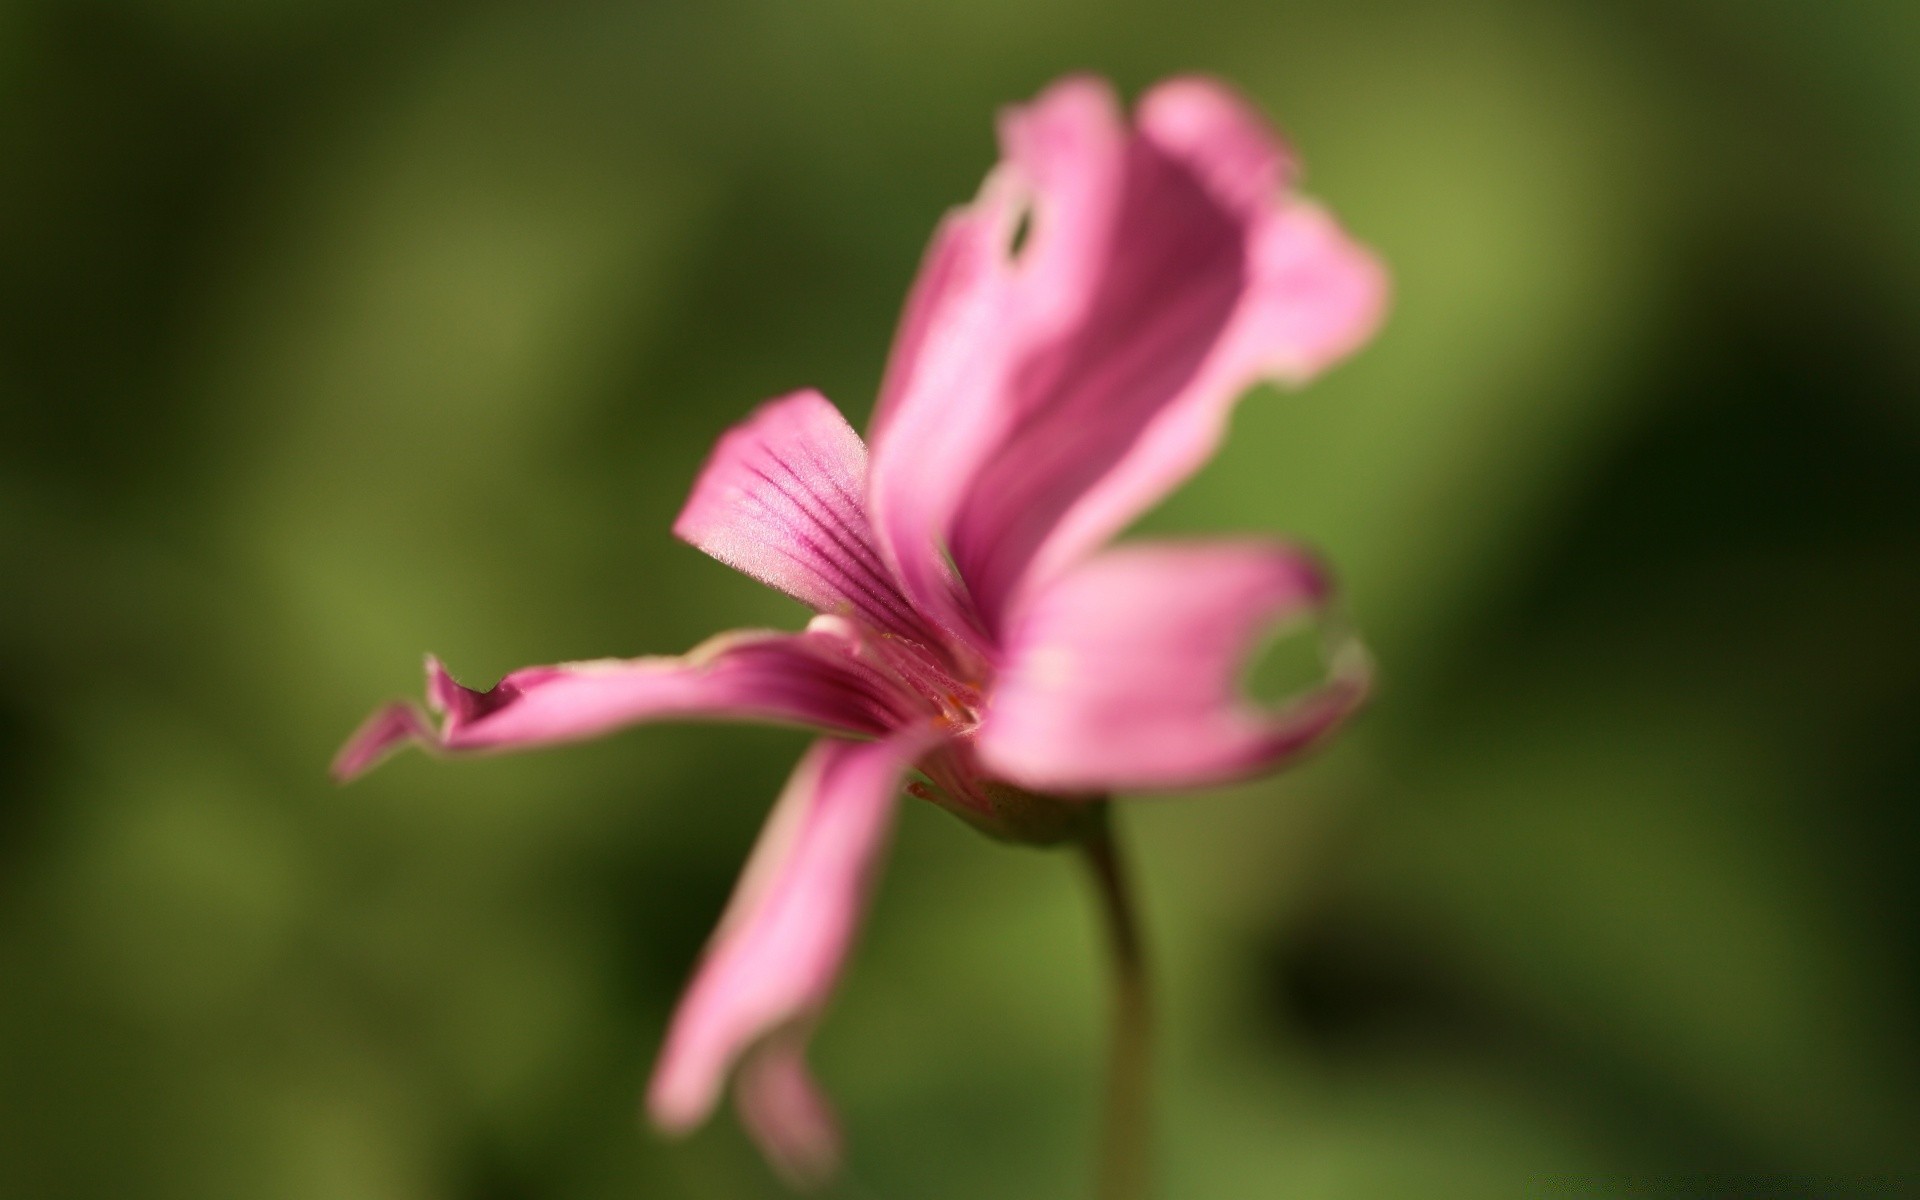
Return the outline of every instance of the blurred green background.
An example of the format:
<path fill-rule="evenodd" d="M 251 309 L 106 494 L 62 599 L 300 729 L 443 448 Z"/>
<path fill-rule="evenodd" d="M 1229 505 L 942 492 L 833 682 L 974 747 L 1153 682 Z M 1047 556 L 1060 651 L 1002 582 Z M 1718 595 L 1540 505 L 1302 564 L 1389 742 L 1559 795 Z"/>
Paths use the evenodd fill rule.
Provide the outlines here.
<path fill-rule="evenodd" d="M 375 701 L 416 691 L 425 649 L 478 685 L 524 663 L 681 650 L 721 627 L 798 623 L 799 608 L 671 540 L 667 528 L 711 439 L 764 397 L 815 384 L 864 419 L 903 292 L 938 213 L 968 196 L 992 159 L 991 113 L 1071 68 L 1100 70 L 1129 90 L 1195 68 L 1235 80 L 1295 136 L 1317 193 L 1391 264 L 1398 304 L 1379 342 L 1305 394 L 1252 396 L 1222 457 L 1147 524 L 1153 532 L 1297 531 L 1334 560 L 1385 671 L 1379 700 L 1335 751 L 1281 779 L 1128 809 L 1162 981 L 1165 1195 L 1206 1198 L 1898 1194 L 1920 1186 L 1920 164 L 1919 7 L 1906 0 L 1470 0 L 1449 4 L 550 0 L 0 0 L 0 938 L 0 1197 L 285 1200 L 757 1197 L 782 1194 L 728 1116 L 679 1145 L 637 1127 L 637 1098 L 672 1002 L 803 736 L 748 728 L 657 728 L 524 758 L 442 763 L 411 755 L 345 791 L 326 782 L 327 757 Z M 1095 926 L 1070 861 L 989 844 L 931 806 L 909 806 L 867 936 L 815 1052 L 852 1135 L 850 1198 L 1062 1197 L 1082 1193 L 1104 1024 Z"/>

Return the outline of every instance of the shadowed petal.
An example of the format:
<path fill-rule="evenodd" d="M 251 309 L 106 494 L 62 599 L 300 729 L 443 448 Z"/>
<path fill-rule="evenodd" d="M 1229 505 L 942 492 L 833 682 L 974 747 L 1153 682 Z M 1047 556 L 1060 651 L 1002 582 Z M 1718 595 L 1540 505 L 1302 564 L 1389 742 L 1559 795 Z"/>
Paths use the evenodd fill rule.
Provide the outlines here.
<path fill-rule="evenodd" d="M 818 741 L 803 758 L 773 810 L 704 958 L 678 1007 L 648 1092 L 648 1108 L 657 1124 L 670 1131 L 686 1131 L 710 1115 L 731 1064 L 750 1046 L 771 1034 L 787 1035 L 811 1023 L 827 1000 L 857 929 L 877 861 L 886 840 L 906 770 L 943 735 L 926 727 L 874 742 Z M 744 1099 L 752 1108 L 759 1137 L 778 1144 L 777 1154 L 809 1157 L 821 1151 L 820 1110 L 793 1090 L 792 1063 L 773 1063 L 774 1078 L 756 1079 Z"/>
<path fill-rule="evenodd" d="M 524 668 L 509 675 L 484 692 L 459 685 L 436 659 L 428 658 L 428 705 L 443 716 L 437 733 L 420 711 L 405 703 L 385 707 L 368 720 L 335 758 L 334 776 L 343 782 L 365 772 L 391 750 L 412 741 L 440 751 L 520 748 L 588 738 L 634 723 L 680 718 L 725 719 L 799 724 L 852 735 L 879 735 L 898 724 L 912 703 L 892 684 L 858 661 L 855 633 L 837 618 L 818 618 L 804 633 L 740 632 L 714 638 L 685 656 L 593 661 Z"/>
<path fill-rule="evenodd" d="M 1266 543 L 1138 544 L 1104 552 L 1035 594 L 1012 623 L 1007 663 L 978 736 L 978 753 L 988 770 L 1019 785 L 1049 792 L 1181 788 L 1249 777 L 1317 744 L 1357 707 L 1367 688 L 1365 661 L 1357 646 L 1341 647 L 1328 682 L 1275 711 L 1264 711 L 1243 696 L 1238 682 L 1254 651 L 1277 625 L 1323 608 L 1329 589 L 1317 565 L 1293 549 Z"/>
<path fill-rule="evenodd" d="M 1300 169 L 1292 151 L 1263 118 L 1223 84 L 1205 77 L 1189 76 L 1168 79 L 1144 94 L 1137 105 L 1136 122 L 1141 132 L 1165 153 L 1189 167 L 1218 202 L 1244 215 L 1256 216 L 1277 198 L 1282 188 L 1295 184 Z"/>
<path fill-rule="evenodd" d="M 1290 155 L 1259 119 L 1223 86 L 1197 78 L 1174 81 L 1147 94 L 1130 129 L 1103 83 L 1073 78 L 1002 119 L 1003 160 L 977 204 L 945 227 L 912 302 L 876 424 L 873 502 L 880 541 L 914 599 L 932 604 L 933 559 L 949 552 L 983 627 L 997 634 L 1022 589 L 1070 566 L 1191 474 L 1213 452 L 1234 400 L 1261 377 L 1302 381 L 1363 341 L 1378 320 L 1383 294 L 1381 271 L 1322 212 L 1281 193 L 1294 172 Z M 1032 234 L 1014 251 L 1008 196 L 1030 201 Z"/>
<path fill-rule="evenodd" d="M 927 642 L 931 629 L 901 594 L 875 546 L 864 503 L 867 480 L 867 453 L 859 436 L 829 401 L 815 391 L 801 391 L 769 402 L 720 438 L 673 527 L 676 535 L 719 560 L 826 613 L 855 614 L 868 625 Z"/>

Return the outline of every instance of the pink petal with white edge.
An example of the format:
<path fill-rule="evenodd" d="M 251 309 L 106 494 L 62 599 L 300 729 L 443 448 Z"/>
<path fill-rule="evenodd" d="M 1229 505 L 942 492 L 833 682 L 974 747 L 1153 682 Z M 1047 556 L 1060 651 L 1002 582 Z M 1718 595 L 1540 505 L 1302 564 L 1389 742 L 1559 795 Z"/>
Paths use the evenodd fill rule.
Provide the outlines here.
<path fill-rule="evenodd" d="M 687 1131 L 711 1114 L 732 1063 L 751 1046 L 770 1035 L 790 1036 L 816 1018 L 831 992 L 857 930 L 908 768 L 944 735 L 925 727 L 875 742 L 817 741 L 802 760 L 772 812 L 712 941 L 676 1012 L 648 1092 L 648 1108 L 655 1122 L 668 1131 Z M 804 1158 L 824 1151 L 822 1109 L 796 1101 L 794 1092 L 749 1091 L 758 1136 L 783 1155 L 797 1152 Z M 793 1078 L 755 1079 L 753 1088 L 789 1089 Z M 798 1065 L 775 1063 L 776 1073 Z"/>
<path fill-rule="evenodd" d="M 1034 595 L 1012 623 L 1008 657 L 976 744 L 985 768 L 1021 786 L 1050 792 L 1182 788 L 1228 781 L 1263 772 L 1317 744 L 1357 707 L 1368 689 L 1366 663 L 1357 646 L 1341 647 L 1326 683 L 1272 712 L 1245 698 L 1239 681 L 1253 654 L 1275 628 L 1323 609 L 1329 590 L 1319 566 L 1297 550 L 1269 543 L 1133 544 L 1094 557 Z"/>
<path fill-rule="evenodd" d="M 516 749 L 591 738 L 637 722 L 692 718 L 789 723 L 852 735 L 879 736 L 909 717 L 915 702 L 859 660 L 856 633 L 841 620 L 822 617 L 802 633 L 741 632 L 717 636 L 685 656 L 591 661 L 520 669 L 484 692 L 459 685 L 436 659 L 427 659 L 428 705 L 444 716 L 437 731 L 414 706 L 400 702 L 377 711 L 349 740 L 334 761 L 333 774 L 343 783 L 371 768 L 393 750 L 411 742 L 446 751 Z"/>
<path fill-rule="evenodd" d="M 949 551 L 984 627 L 998 633 L 1022 590 L 1071 565 L 1189 476 L 1213 452 L 1235 399 L 1261 377 L 1301 381 L 1360 344 L 1378 323 L 1384 292 L 1379 266 L 1319 212 L 1281 192 L 1295 172 L 1291 155 L 1247 106 L 1221 85 L 1202 79 L 1172 80 L 1145 96 L 1129 129 L 1104 83 L 1070 78 L 1002 120 L 1003 159 L 975 207 L 948 223 L 971 236 L 965 272 L 951 268 L 959 252 L 943 242 L 916 291 L 877 422 L 872 500 L 881 544 L 918 601 L 933 570 L 912 565 Z M 1032 234 L 1015 254 L 1008 196 L 1030 200 Z"/>
<path fill-rule="evenodd" d="M 835 407 L 816 391 L 801 391 L 769 402 L 720 438 L 673 527 L 676 535 L 719 560 L 824 612 L 857 616 L 868 625 L 926 642 L 934 634 L 903 596 L 877 550 L 865 508 L 867 457 L 864 443 Z"/>

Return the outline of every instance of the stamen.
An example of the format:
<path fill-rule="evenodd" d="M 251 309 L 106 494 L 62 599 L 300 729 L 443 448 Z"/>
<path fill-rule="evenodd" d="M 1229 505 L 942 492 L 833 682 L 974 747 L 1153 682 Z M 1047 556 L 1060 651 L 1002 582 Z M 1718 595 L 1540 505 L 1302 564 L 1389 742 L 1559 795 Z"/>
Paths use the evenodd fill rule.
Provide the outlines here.
<path fill-rule="evenodd" d="M 882 632 L 869 641 L 882 666 L 908 690 L 922 699 L 935 713 L 935 718 L 942 726 L 964 733 L 979 725 L 983 699 L 980 687 L 956 678 L 950 664 L 936 651 L 896 634 Z"/>

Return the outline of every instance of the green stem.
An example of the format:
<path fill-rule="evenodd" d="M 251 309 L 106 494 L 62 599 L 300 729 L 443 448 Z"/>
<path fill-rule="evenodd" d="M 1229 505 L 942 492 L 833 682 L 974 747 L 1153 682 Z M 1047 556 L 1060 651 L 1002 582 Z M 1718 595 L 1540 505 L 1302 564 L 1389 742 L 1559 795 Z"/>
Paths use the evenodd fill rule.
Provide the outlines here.
<path fill-rule="evenodd" d="M 1144 1200 L 1151 1192 L 1151 1169 L 1149 1084 L 1151 1009 L 1147 972 L 1139 922 L 1109 814 L 1103 813 L 1080 842 L 1093 877 L 1108 934 L 1113 987 L 1112 1026 L 1096 1195 L 1099 1200 Z"/>

